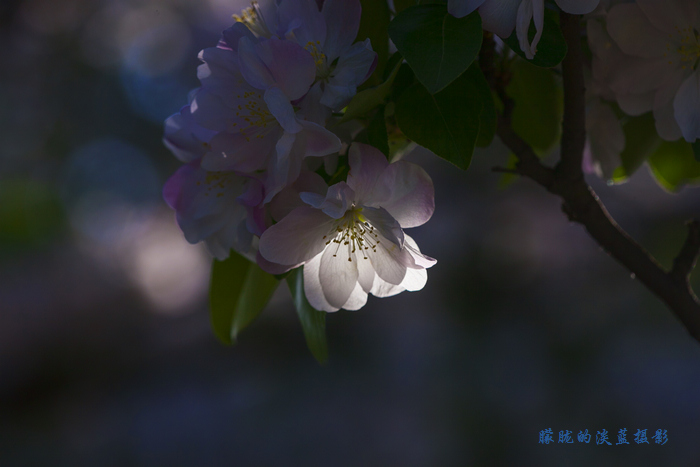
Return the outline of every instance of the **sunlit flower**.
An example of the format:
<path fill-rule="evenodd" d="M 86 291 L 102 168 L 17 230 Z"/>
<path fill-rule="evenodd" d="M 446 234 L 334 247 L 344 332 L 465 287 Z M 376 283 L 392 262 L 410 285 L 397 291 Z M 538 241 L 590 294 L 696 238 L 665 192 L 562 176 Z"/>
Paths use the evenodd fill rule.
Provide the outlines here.
<path fill-rule="evenodd" d="M 381 297 L 393 295 L 404 290 L 420 290 L 427 280 L 426 268 L 435 264 L 435 260 L 421 254 L 414 240 L 403 232 L 403 228 L 416 227 L 428 221 L 434 210 L 434 195 L 432 182 L 427 174 L 417 165 L 402 161 L 390 164 L 378 150 L 370 146 L 356 143 L 349 150 L 350 171 L 347 181 L 330 186 L 325 196 L 316 192 L 302 192 L 299 197 L 306 205 L 294 209 L 282 219 L 264 232 L 260 240 L 260 254 L 265 260 L 292 268 L 303 264 L 305 292 L 310 304 L 318 309 L 331 312 L 342 308 L 353 310 L 361 308 L 366 302 L 368 293 Z"/>
<path fill-rule="evenodd" d="M 534 58 L 544 25 L 544 0 L 448 0 L 448 12 L 457 17 L 463 17 L 478 9 L 485 30 L 493 32 L 504 38 L 509 37 L 515 28 L 521 49 L 529 59 Z M 564 11 L 571 14 L 585 14 L 594 11 L 600 0 L 556 0 L 557 5 Z M 534 20 L 536 32 L 531 44 L 528 37 L 528 32 L 531 20 Z"/>

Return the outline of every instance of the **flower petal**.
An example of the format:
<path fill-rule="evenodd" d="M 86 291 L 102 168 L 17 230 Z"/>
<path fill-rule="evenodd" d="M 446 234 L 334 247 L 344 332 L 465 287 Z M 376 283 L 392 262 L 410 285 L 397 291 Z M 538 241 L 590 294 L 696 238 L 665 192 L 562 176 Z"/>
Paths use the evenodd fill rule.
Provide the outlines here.
<path fill-rule="evenodd" d="M 351 311 L 355 311 L 360 309 L 366 304 L 368 296 L 367 292 L 365 292 L 359 283 L 355 283 L 355 286 L 350 296 L 342 307 L 343 309 Z"/>
<path fill-rule="evenodd" d="M 244 173 L 249 173 L 264 168 L 275 146 L 276 138 L 281 132 L 277 130 L 269 133 L 260 138 L 250 137 L 240 133 L 233 134 L 227 133 L 219 133 L 210 142 L 211 150 L 202 158 L 202 168 L 211 171 L 236 171 Z"/>
<path fill-rule="evenodd" d="M 320 279 L 320 268 L 322 252 L 304 264 L 303 270 L 304 278 L 304 293 L 310 305 L 317 310 L 329 312 L 339 311 L 340 307 L 334 307 L 328 303 L 323 292 Z"/>
<path fill-rule="evenodd" d="M 410 228 L 422 225 L 429 220 L 433 213 L 435 208 L 433 183 L 428 174 L 419 165 L 404 161 L 398 161 L 389 165 L 382 173 L 377 182 L 376 198 L 381 206 L 385 209 L 398 221 L 402 228 Z"/>
<path fill-rule="evenodd" d="M 284 93 L 279 87 L 274 86 L 267 89 L 264 94 L 264 99 L 270 112 L 275 118 L 286 132 L 295 133 L 301 131 L 302 127 L 297 121 L 293 107 L 289 100 Z"/>
<path fill-rule="evenodd" d="M 516 25 L 516 19 L 518 14 L 518 10 L 521 0 L 486 0 L 479 8 L 479 12 L 481 16 L 482 20 L 483 29 L 489 31 L 494 32 L 502 38 L 506 38 L 510 36 Z"/>
<path fill-rule="evenodd" d="M 402 247 L 404 242 L 404 234 L 399 223 L 383 208 L 364 207 L 362 213 L 376 231 L 374 234 L 379 235 L 383 237 L 392 243 Z"/>
<path fill-rule="evenodd" d="M 667 141 L 674 141 L 682 137 L 682 131 L 674 115 L 674 101 L 669 101 L 667 103 L 654 108 L 653 113 L 655 121 L 655 125 L 657 132 L 661 138 Z"/>
<path fill-rule="evenodd" d="M 668 37 L 653 25 L 639 7 L 635 3 L 615 5 L 607 14 L 607 29 L 610 35 L 623 52 L 634 56 L 646 58 L 663 57 L 667 50 Z"/>
<path fill-rule="evenodd" d="M 294 40 L 303 47 L 309 43 L 315 44 L 317 41 L 322 42 L 325 38 L 327 34 L 327 26 L 323 16 L 319 11 L 318 6 L 314 0 L 286 0 L 281 2 L 278 8 L 278 13 L 280 32 L 287 36 L 288 39 Z"/>
<path fill-rule="evenodd" d="M 353 143 L 349 150 L 349 161 L 350 169 L 347 179 L 347 183 L 356 192 L 356 201 L 362 205 L 371 205 L 366 201 L 373 199 L 373 194 L 379 177 L 389 164 L 385 156 L 377 149 L 369 145 L 358 143 Z"/>
<path fill-rule="evenodd" d="M 340 182 L 328 188 L 326 195 L 322 200 L 316 193 L 301 193 L 300 196 L 303 201 L 312 206 L 323 211 L 327 215 L 335 219 L 339 219 L 344 216 L 346 212 L 350 209 L 355 197 L 354 191 L 344 182 Z"/>
<path fill-rule="evenodd" d="M 571 14 L 587 14 L 593 11 L 599 4 L 599 0 L 556 0 L 557 5 L 564 11 Z"/>
<path fill-rule="evenodd" d="M 697 1 L 671 0 L 660 1 L 656 0 L 637 0 L 636 3 L 654 26 L 665 33 L 673 35 L 678 34 L 679 29 L 683 29 L 697 27 L 698 17 L 700 14 L 700 7 Z"/>
<path fill-rule="evenodd" d="M 361 5 L 359 0 L 325 0 L 323 4 L 322 11 L 327 27 L 326 37 L 323 46 L 323 52 L 325 53 L 327 62 L 330 63 L 338 57 L 351 46 L 357 35 L 359 29 L 361 14 Z"/>
<path fill-rule="evenodd" d="M 354 254 L 347 250 L 341 244 L 340 248 L 334 248 L 330 246 L 325 249 L 322 255 L 319 273 L 320 280 L 324 295 L 328 303 L 334 307 L 341 308 L 346 303 L 352 292 L 357 284 L 358 272 L 356 264 L 357 259 Z"/>
<path fill-rule="evenodd" d="M 420 268 L 427 268 L 431 267 L 437 263 L 437 260 L 423 254 L 420 250 L 417 244 L 413 238 L 406 234 L 404 234 L 405 240 L 405 247 L 409 252 L 413 259 L 415 263 L 415 267 Z M 410 265 L 406 265 L 411 269 L 412 268 Z"/>
<path fill-rule="evenodd" d="M 336 221 L 332 219 L 319 210 L 304 206 L 294 210 L 279 222 L 269 227 L 260 238 L 259 250 L 264 258 L 272 262 L 286 265 L 304 263 L 320 253 L 326 246 L 327 238 L 332 231 Z"/>
<path fill-rule="evenodd" d="M 274 38 L 256 43 L 246 37 L 239 39 L 239 60 L 241 72 L 248 83 L 252 86 L 259 89 L 266 89 L 273 86 L 279 87 L 287 97 L 291 101 L 301 98 L 309 89 L 315 78 L 316 68 L 314 60 L 310 53 L 295 43 Z"/>
<path fill-rule="evenodd" d="M 365 250 L 378 276 L 385 281 L 396 285 L 400 284 L 404 278 L 406 273 L 406 264 L 410 263 L 414 264 L 413 260 L 405 249 L 400 248 L 397 244 L 391 242 L 380 235 L 376 242 L 377 244 L 375 249 L 371 249 Z"/>
<path fill-rule="evenodd" d="M 697 70 L 685 80 L 679 89 L 674 100 L 674 116 L 681 129 L 684 139 L 689 142 L 693 142 L 700 137 L 700 71 Z"/>

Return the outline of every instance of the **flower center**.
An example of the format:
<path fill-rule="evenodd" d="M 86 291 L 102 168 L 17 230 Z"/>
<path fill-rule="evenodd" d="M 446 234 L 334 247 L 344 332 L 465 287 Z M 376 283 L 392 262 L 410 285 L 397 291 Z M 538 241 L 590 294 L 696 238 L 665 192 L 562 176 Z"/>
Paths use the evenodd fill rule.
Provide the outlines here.
<path fill-rule="evenodd" d="M 241 11 L 241 15 L 233 15 L 233 18 L 238 22 L 244 23 L 256 36 L 268 38 L 273 35 L 270 31 L 261 12 L 257 1 L 251 2 L 251 6 Z"/>
<path fill-rule="evenodd" d="M 224 192 L 228 185 L 233 181 L 234 173 L 230 172 L 207 172 L 204 179 L 204 182 L 207 186 L 204 196 L 207 197 L 213 194 L 218 198 L 222 197 L 224 196 Z M 197 181 L 195 185 L 200 186 L 202 181 Z"/>
<path fill-rule="evenodd" d="M 323 79 L 327 78 L 329 71 L 327 65 L 326 55 L 322 51 L 320 48 L 320 41 L 314 41 L 316 42 L 309 41 L 304 47 L 312 56 L 316 65 L 317 71 L 318 76 Z"/>
<path fill-rule="evenodd" d="M 336 243 L 333 257 L 342 256 L 341 248 L 345 247 L 347 252 L 348 261 L 352 261 L 352 255 L 359 251 L 362 255 L 363 259 L 368 259 L 367 253 L 370 249 L 375 253 L 378 244 L 380 243 L 379 237 L 374 228 L 361 213 L 363 208 L 353 206 L 348 210 L 335 229 L 335 236 L 324 236 L 323 239 L 327 239 L 326 244 Z"/>
<path fill-rule="evenodd" d="M 682 69 L 689 67 L 694 70 L 696 69 L 700 60 L 700 45 L 699 32 L 689 27 L 682 29 L 676 26 L 676 29 L 681 38 L 680 45 L 677 49 L 679 57 L 679 63 Z M 671 45 L 667 43 L 667 49 L 671 51 Z M 669 60 L 669 64 L 673 64 L 673 60 Z"/>
<path fill-rule="evenodd" d="M 262 97 L 257 91 L 247 91 L 242 94 L 237 95 L 237 98 L 245 101 L 237 105 L 236 117 L 238 117 L 238 121 L 232 123 L 232 127 L 246 137 L 246 141 L 250 141 L 251 133 L 258 133 L 254 136 L 260 139 L 264 137 L 264 132 L 262 132 L 268 125 L 276 120 L 269 111 L 266 104 L 261 101 Z"/>

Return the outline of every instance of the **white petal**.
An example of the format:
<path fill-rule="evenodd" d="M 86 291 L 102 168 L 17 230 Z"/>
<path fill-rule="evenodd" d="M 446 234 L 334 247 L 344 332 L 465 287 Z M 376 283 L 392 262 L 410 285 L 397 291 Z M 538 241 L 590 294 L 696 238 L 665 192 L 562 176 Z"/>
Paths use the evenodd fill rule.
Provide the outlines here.
<path fill-rule="evenodd" d="M 322 252 L 306 263 L 303 268 L 304 280 L 304 293 L 310 305 L 314 308 L 321 311 L 331 312 L 338 311 L 340 307 L 334 307 L 329 304 L 324 295 L 320 280 L 320 265 L 322 256 Z"/>
<path fill-rule="evenodd" d="M 405 246 L 408 251 L 412 257 L 415 263 L 415 267 L 427 268 L 431 267 L 437 263 L 438 261 L 426 255 L 422 254 L 417 244 L 413 238 L 406 234 L 404 234 L 405 242 Z M 411 269 L 410 265 L 408 269 Z"/>
<path fill-rule="evenodd" d="M 366 304 L 368 296 L 367 292 L 365 292 L 358 282 L 356 283 L 354 288 L 350 296 L 346 302 L 342 307 L 343 309 L 353 311 L 358 310 Z"/>
<path fill-rule="evenodd" d="M 355 256 L 357 256 L 358 282 L 366 293 L 371 291 L 376 274 L 374 269 L 368 256 L 363 256 L 361 253 Z"/>
<path fill-rule="evenodd" d="M 427 271 L 424 269 L 416 269 L 408 268 L 405 277 L 400 286 L 404 288 L 408 291 L 416 291 L 420 290 L 424 287 L 427 282 Z"/>
<path fill-rule="evenodd" d="M 678 33 L 678 28 L 683 29 L 690 27 L 697 26 L 699 12 L 699 3 L 694 0 L 637 0 L 637 4 L 644 12 L 649 20 L 656 27 L 666 33 L 674 35 Z"/>
<path fill-rule="evenodd" d="M 502 38 L 506 38 L 510 36 L 516 24 L 516 19 L 519 5 L 521 4 L 521 0 L 486 0 L 479 8 L 479 12 L 481 16 L 482 20 L 483 29 L 489 31 L 494 32 Z"/>
<path fill-rule="evenodd" d="M 377 181 L 376 195 L 381 206 L 385 209 L 398 221 L 402 228 L 410 228 L 420 226 L 429 220 L 435 210 L 434 195 L 434 189 L 432 181 L 428 174 L 418 165 L 404 161 L 397 161 L 388 166 L 383 172 Z"/>
<path fill-rule="evenodd" d="M 325 247 L 329 236 L 334 227 L 335 221 L 319 210 L 304 206 L 296 209 L 280 221 L 267 229 L 261 237 L 259 246 L 262 256 L 269 261 L 285 265 L 292 265 L 306 262 L 321 252 Z"/>
<path fill-rule="evenodd" d="M 377 275 L 375 275 L 374 282 L 370 293 L 377 297 L 386 297 L 393 296 L 404 291 L 406 289 L 401 285 L 390 284 L 382 279 Z"/>
<path fill-rule="evenodd" d="M 611 9 L 607 17 L 607 29 L 609 33 L 624 53 L 644 58 L 661 57 L 667 52 L 668 37 L 653 25 L 639 7 L 635 4 L 620 4 Z"/>
<path fill-rule="evenodd" d="M 471 13 L 484 3 L 484 0 L 448 0 L 448 12 L 452 15 L 458 18 L 461 18 Z"/>
<path fill-rule="evenodd" d="M 686 141 L 693 142 L 696 138 L 700 138 L 700 72 L 696 70 L 693 74 L 684 81 L 679 90 L 674 100 L 674 115 L 679 126 Z"/>
<path fill-rule="evenodd" d="M 621 109 L 628 115 L 636 116 L 641 115 L 652 110 L 654 103 L 654 97 L 657 92 L 653 91 L 645 94 L 634 94 L 616 95 L 616 99 Z"/>
<path fill-rule="evenodd" d="M 406 273 L 406 268 L 405 264 L 410 261 L 412 263 L 414 262 L 406 250 L 402 250 L 399 246 L 391 242 L 380 236 L 377 241 L 376 249 L 365 250 L 369 257 L 373 267 L 380 278 L 392 284 L 400 284 L 404 278 Z"/>
<path fill-rule="evenodd" d="M 349 245 L 340 244 L 339 247 L 332 243 L 322 253 L 319 276 L 324 295 L 328 303 L 334 307 L 341 308 L 346 302 L 357 284 L 358 272 L 356 264 L 357 259 L 354 254 L 349 252 Z"/>

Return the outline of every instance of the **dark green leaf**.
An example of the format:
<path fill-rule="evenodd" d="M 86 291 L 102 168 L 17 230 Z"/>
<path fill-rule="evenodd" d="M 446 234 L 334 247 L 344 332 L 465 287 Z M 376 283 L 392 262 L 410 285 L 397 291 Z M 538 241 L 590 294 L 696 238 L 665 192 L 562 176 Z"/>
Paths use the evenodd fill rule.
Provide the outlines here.
<path fill-rule="evenodd" d="M 637 170 L 647 159 L 652 154 L 656 151 L 662 141 L 658 135 L 655 126 L 655 121 L 652 113 L 650 113 L 635 117 L 630 117 L 623 124 L 623 129 L 625 136 L 625 147 L 620 156 L 622 164 L 613 174 L 613 182 L 618 183 L 623 182 Z"/>
<path fill-rule="evenodd" d="M 356 94 L 348 105 L 346 109 L 345 113 L 340 122 L 342 123 L 352 119 L 364 116 L 373 109 L 383 104 L 391 92 L 393 83 L 401 66 L 400 54 L 398 59 L 394 64 L 394 68 L 385 81 L 381 84 L 364 90 Z"/>
<path fill-rule="evenodd" d="M 356 40 L 370 39 L 373 50 L 378 54 L 377 65 L 375 70 L 371 77 L 364 84 L 365 87 L 373 86 L 380 84 L 383 71 L 389 55 L 389 42 L 388 27 L 390 20 L 390 11 L 388 5 L 387 0 L 360 0 L 362 9 L 360 25 Z"/>
<path fill-rule="evenodd" d="M 525 61 L 518 60 L 514 62 L 512 70 L 513 76 L 506 92 L 514 100 L 515 104 L 512 115 L 512 126 L 515 132 L 540 155 L 546 154 L 561 137 L 561 124 L 563 109 L 563 93 L 551 70 L 536 67 Z"/>
<path fill-rule="evenodd" d="M 700 139 L 696 139 L 696 141 L 692 143 L 692 147 L 695 159 L 700 162 Z"/>
<path fill-rule="evenodd" d="M 480 91 L 480 87 L 474 81 L 474 73 L 465 73 L 439 93 L 432 95 L 419 83 L 414 84 L 405 91 L 396 103 L 395 116 L 398 124 L 405 135 L 458 167 L 466 170 L 470 164 L 475 145 L 480 132 L 480 116 L 485 98 Z"/>
<path fill-rule="evenodd" d="M 497 122 L 497 114 L 493 94 L 479 66 L 475 63 L 465 72 L 477 89 L 477 95 L 481 97 L 482 103 L 482 110 L 480 116 L 480 130 L 477 139 L 476 146 L 481 147 L 485 147 L 490 145 L 495 135 Z"/>
<path fill-rule="evenodd" d="M 394 0 L 394 3 L 395 13 L 399 13 L 405 9 L 409 7 L 414 6 L 418 4 L 418 0 Z"/>
<path fill-rule="evenodd" d="M 210 318 L 215 335 L 226 344 L 232 344 L 236 339 L 238 333 L 253 321 L 265 307 L 279 283 L 275 277 L 262 271 L 258 266 L 240 255 L 232 252 L 229 258 L 223 261 L 214 260 L 210 288 Z"/>
<path fill-rule="evenodd" d="M 532 60 L 527 59 L 524 52 L 521 50 L 515 30 L 504 42 L 517 54 L 534 65 L 542 67 L 553 67 L 560 63 L 566 55 L 568 49 L 557 20 L 556 13 L 550 10 L 545 10 L 543 32 L 540 40 L 537 46 L 537 52 Z M 537 30 L 531 22 L 528 36 L 531 43 Z"/>
<path fill-rule="evenodd" d="M 325 326 L 326 312 L 315 310 L 308 302 L 305 296 L 303 281 L 303 268 L 297 268 L 288 276 L 286 280 L 292 294 L 294 304 L 298 314 L 306 340 L 308 348 L 319 363 L 325 363 L 328 358 L 328 353 Z"/>
<path fill-rule="evenodd" d="M 438 4 L 412 6 L 396 16 L 389 26 L 389 35 L 398 49 L 414 71 L 418 79 L 432 95 L 439 92 L 464 72 L 476 58 L 481 46 L 482 38 L 481 19 L 477 11 L 463 18 L 456 18 L 448 13 L 446 5 Z"/>
<path fill-rule="evenodd" d="M 700 183 L 700 162 L 695 159 L 691 144 L 682 139 L 674 142 L 663 141 L 655 152 L 649 157 L 648 162 L 652 172 L 658 182 L 666 189 L 673 192 L 679 191 L 683 185 L 690 183 Z"/>
<path fill-rule="evenodd" d="M 384 112 L 384 107 L 380 107 L 377 111 L 367 127 L 368 143 L 380 150 L 385 156 L 389 157 L 389 153 L 388 136 Z"/>

